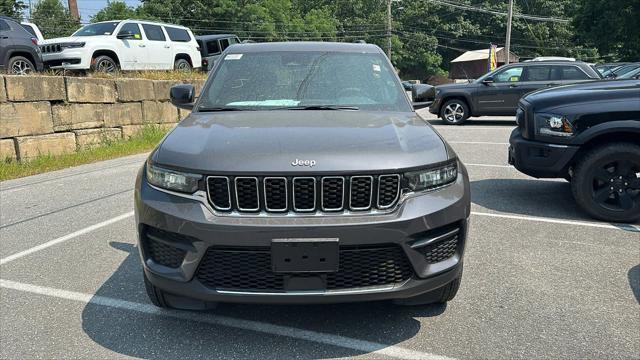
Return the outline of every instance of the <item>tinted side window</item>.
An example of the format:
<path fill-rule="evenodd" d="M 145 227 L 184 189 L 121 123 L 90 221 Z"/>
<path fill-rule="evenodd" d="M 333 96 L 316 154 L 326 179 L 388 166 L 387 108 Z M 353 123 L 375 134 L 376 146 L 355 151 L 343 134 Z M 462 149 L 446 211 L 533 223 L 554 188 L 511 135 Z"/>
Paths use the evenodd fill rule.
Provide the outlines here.
<path fill-rule="evenodd" d="M 229 45 L 229 39 L 221 39 L 220 42 L 221 50 L 224 51 Z"/>
<path fill-rule="evenodd" d="M 220 48 L 218 42 L 218 40 L 210 40 L 206 42 L 207 48 L 207 53 L 210 55 L 216 54 L 220 53 Z"/>
<path fill-rule="evenodd" d="M 145 32 L 147 39 L 153 41 L 166 41 L 166 38 L 163 32 L 161 27 L 157 25 L 146 24 L 142 24 L 142 26 Z"/>
<path fill-rule="evenodd" d="M 8 24 L 4 20 L 0 19 L 0 31 L 3 31 L 10 30 L 10 28 Z"/>
<path fill-rule="evenodd" d="M 189 34 L 186 30 L 177 28 L 169 27 L 165 27 L 171 41 L 180 42 L 189 42 L 191 39 Z"/>
<path fill-rule="evenodd" d="M 34 37 L 38 37 L 37 36 L 35 32 L 35 31 L 32 26 L 28 25 L 21 24 L 22 27 Z"/>
<path fill-rule="evenodd" d="M 523 67 L 514 67 L 505 70 L 499 73 L 494 76 L 494 82 L 514 82 L 521 81 L 521 79 L 523 71 Z"/>
<path fill-rule="evenodd" d="M 590 78 L 580 69 L 574 66 L 560 66 L 559 70 L 561 74 L 561 79 L 564 80 L 586 80 Z"/>
<path fill-rule="evenodd" d="M 133 36 L 132 40 L 141 40 L 142 38 L 141 34 L 140 29 L 137 23 L 127 23 L 122 26 L 122 27 L 119 32 L 119 34 L 125 34 L 129 33 L 134 35 Z"/>
<path fill-rule="evenodd" d="M 547 81 L 551 79 L 551 66 L 530 66 L 526 68 L 525 75 L 523 81 Z"/>

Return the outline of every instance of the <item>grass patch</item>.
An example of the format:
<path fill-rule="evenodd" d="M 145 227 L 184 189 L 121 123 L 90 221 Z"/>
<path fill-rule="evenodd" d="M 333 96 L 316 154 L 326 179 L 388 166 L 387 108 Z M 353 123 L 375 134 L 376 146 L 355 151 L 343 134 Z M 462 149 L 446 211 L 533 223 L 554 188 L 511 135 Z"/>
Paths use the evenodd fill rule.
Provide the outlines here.
<path fill-rule="evenodd" d="M 111 141 L 107 144 L 87 149 L 83 149 L 71 154 L 61 155 L 56 156 L 46 155 L 40 156 L 31 160 L 19 162 L 10 160 L 0 163 L 0 181 L 8 180 L 70 167 L 144 152 L 152 150 L 160 141 L 169 130 L 158 126 L 149 125 L 144 127 L 139 133 L 127 140 L 123 140 Z"/>
<path fill-rule="evenodd" d="M 59 70 L 50 70 L 32 74 L 31 76 L 56 76 L 79 77 L 97 78 L 106 79 L 136 79 L 159 80 L 189 81 L 192 80 L 206 80 L 208 75 L 207 72 L 197 70 L 189 71 L 162 71 L 158 70 L 146 71 L 121 71 L 111 74 L 108 73 L 94 72 L 74 71 L 70 70 L 65 71 Z"/>

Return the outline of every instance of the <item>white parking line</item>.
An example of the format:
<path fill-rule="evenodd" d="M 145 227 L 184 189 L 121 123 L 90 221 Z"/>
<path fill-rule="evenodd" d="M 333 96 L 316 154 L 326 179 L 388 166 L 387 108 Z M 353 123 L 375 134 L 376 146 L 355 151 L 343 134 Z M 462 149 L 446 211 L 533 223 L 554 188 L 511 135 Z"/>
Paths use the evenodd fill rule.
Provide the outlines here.
<path fill-rule="evenodd" d="M 473 211 L 470 214 L 478 216 L 492 217 L 519 220 L 560 224 L 590 227 L 610 229 L 631 231 L 632 232 L 640 232 L 640 226 L 629 224 L 614 224 L 582 221 L 566 220 L 562 220 L 544 217 L 526 216 L 491 213 L 486 213 Z"/>
<path fill-rule="evenodd" d="M 69 240 L 119 221 L 127 218 L 133 216 L 133 211 L 132 211 L 102 222 L 95 224 L 77 231 L 39 245 L 17 253 L 0 259 L 0 265 L 2 265 L 39 251 Z"/>
<path fill-rule="evenodd" d="M 200 312 L 189 312 L 162 310 L 152 305 L 127 301 L 119 299 L 34 285 L 0 279 L 0 287 L 4 288 L 61 299 L 69 300 L 87 304 L 92 304 L 157 316 L 163 316 L 183 320 L 199 322 L 214 325 L 286 337 L 370 353 L 374 353 L 396 358 L 404 359 L 451 360 L 451 358 L 413 350 L 397 346 L 373 342 L 332 334 L 261 322 L 234 318 Z"/>
<path fill-rule="evenodd" d="M 509 143 L 505 142 L 491 142 L 473 141 L 446 141 L 450 144 L 461 144 L 480 145 L 509 145 Z"/>

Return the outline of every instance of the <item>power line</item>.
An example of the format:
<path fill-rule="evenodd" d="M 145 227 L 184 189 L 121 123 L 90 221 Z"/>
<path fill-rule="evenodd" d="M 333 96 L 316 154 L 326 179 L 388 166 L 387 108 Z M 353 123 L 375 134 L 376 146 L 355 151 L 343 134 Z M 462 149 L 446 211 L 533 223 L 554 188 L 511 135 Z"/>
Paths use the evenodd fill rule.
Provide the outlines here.
<path fill-rule="evenodd" d="M 492 9 L 489 9 L 465 4 L 453 3 L 447 1 L 439 0 L 426 0 L 426 1 L 437 4 L 444 5 L 463 10 L 487 13 L 495 15 L 508 16 L 508 13 Z M 550 17 L 518 13 L 514 13 L 513 17 L 529 19 L 530 20 L 548 22 L 567 23 L 571 20 L 562 18 Z"/>

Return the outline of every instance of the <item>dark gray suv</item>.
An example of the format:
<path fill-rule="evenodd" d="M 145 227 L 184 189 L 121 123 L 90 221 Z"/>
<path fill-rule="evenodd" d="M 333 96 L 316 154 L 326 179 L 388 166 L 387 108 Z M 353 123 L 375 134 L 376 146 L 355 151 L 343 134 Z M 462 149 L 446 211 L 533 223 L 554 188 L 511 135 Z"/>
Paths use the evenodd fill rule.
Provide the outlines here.
<path fill-rule="evenodd" d="M 162 307 L 201 309 L 218 302 L 324 303 L 392 299 L 405 304 L 423 304 L 453 300 L 460 284 L 470 208 L 469 180 L 466 169 L 442 137 L 415 113 L 389 61 L 379 47 L 365 44 L 307 43 L 232 44 L 224 53 L 211 72 L 198 100 L 191 85 L 178 85 L 170 90 L 173 104 L 193 111 L 155 149 L 138 175 L 135 193 L 135 209 L 146 288 L 152 303 Z M 415 92 L 419 101 L 421 92 L 418 86 Z"/>
<path fill-rule="evenodd" d="M 515 115 L 519 99 L 526 94 L 539 89 L 601 79 L 599 73 L 586 63 L 575 61 L 532 61 L 503 66 L 469 83 L 442 85 L 435 87 L 435 98 L 429 109 L 431 113 L 438 115 L 446 124 L 461 125 L 469 116 L 506 116 Z"/>
<path fill-rule="evenodd" d="M 25 75 L 33 72 L 43 70 L 43 64 L 40 50 L 37 44 L 37 39 L 23 28 L 19 23 L 10 18 L 4 16 L 0 16 L 0 71 L 16 75 Z"/>

